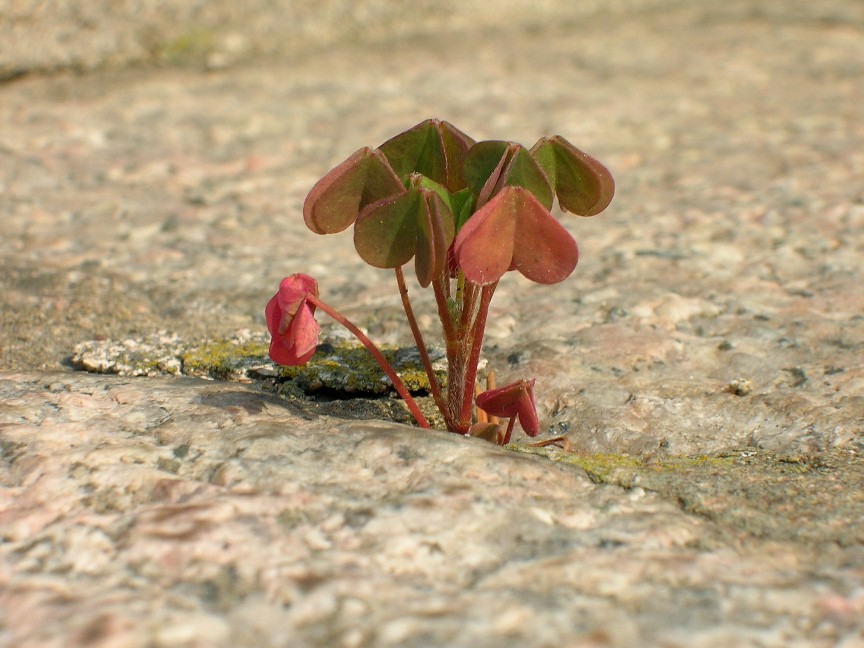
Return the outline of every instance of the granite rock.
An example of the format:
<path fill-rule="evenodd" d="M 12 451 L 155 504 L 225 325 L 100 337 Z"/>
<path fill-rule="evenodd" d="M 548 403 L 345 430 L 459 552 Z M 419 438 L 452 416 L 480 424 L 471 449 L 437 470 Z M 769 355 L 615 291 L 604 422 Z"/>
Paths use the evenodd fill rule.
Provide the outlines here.
<path fill-rule="evenodd" d="M 74 12 L 79 3 L 0 3 L 0 13 L 39 9 L 25 28 L 23 42 L 2 37 L 0 116 L 0 644 L 12 646 L 389 646 L 860 646 L 864 641 L 864 475 L 864 296 L 862 286 L 864 139 L 864 5 L 856 0 L 721 3 L 633 0 L 582 3 L 565 15 L 549 2 L 528 21 L 521 3 L 502 1 L 480 21 L 478 9 L 405 23 L 388 3 L 373 3 L 350 26 L 331 19 L 339 2 L 320 2 L 322 22 L 293 26 L 322 37 L 314 50 L 301 34 L 278 47 L 279 22 L 256 10 L 265 4 L 175 3 L 167 15 L 158 2 L 114 3 L 115 27 L 68 43 L 68 25 L 99 26 L 98 6 Z M 301 203 L 316 178 L 362 145 L 374 145 L 430 115 L 448 119 L 476 137 L 531 141 L 558 132 L 608 164 L 618 184 L 613 205 L 595 219 L 561 218 L 580 243 L 581 264 L 567 282 L 543 288 L 506 275 L 493 302 L 484 356 L 501 380 L 534 376 L 544 440 L 564 435 L 570 449 L 496 446 L 397 424 L 398 402 L 386 396 L 325 401 L 273 390 L 248 374 L 243 364 L 211 381 L 186 377 L 175 353 L 264 329 L 262 309 L 283 276 L 301 270 L 317 277 L 323 296 L 385 345 L 410 344 L 391 276 L 358 261 L 349 236 L 316 237 L 301 223 Z M 113 342 L 176 346 L 146 379 L 71 371 L 76 346 Z M 434 306 L 408 278 L 422 330 L 435 334 Z M 160 41 L 134 29 L 169 21 Z"/>
<path fill-rule="evenodd" d="M 732 646 L 856 645 L 864 603 L 861 586 L 862 538 L 844 548 L 834 543 L 766 539 L 683 509 L 675 500 L 640 486 L 622 487 L 593 480 L 573 464 L 507 451 L 482 441 L 383 422 L 352 422 L 298 413 L 289 402 L 245 385 L 185 378 L 128 378 L 45 372 L 1 376 L 2 465 L 0 605 L 4 611 L 0 644 L 11 646 L 509 646 L 594 645 Z"/>

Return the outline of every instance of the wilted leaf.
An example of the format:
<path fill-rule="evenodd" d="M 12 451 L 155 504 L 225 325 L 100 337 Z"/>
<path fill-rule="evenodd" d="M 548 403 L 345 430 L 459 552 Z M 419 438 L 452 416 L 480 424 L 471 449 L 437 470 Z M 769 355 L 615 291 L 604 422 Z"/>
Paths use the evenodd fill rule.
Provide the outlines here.
<path fill-rule="evenodd" d="M 517 416 L 522 428 L 529 436 L 534 437 L 539 433 L 539 424 L 533 392 L 534 380 L 520 380 L 497 389 L 486 391 L 478 395 L 475 400 L 477 407 L 492 415 L 501 417 L 510 418 Z"/>

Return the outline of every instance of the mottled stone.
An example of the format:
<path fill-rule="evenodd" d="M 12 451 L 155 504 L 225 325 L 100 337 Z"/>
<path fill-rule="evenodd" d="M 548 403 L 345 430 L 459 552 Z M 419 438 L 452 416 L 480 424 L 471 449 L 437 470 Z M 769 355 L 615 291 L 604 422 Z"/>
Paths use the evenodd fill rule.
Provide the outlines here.
<path fill-rule="evenodd" d="M 803 544 L 795 536 L 762 536 L 746 523 L 705 513 L 718 505 L 704 495 L 699 507 L 663 496 L 662 473 L 688 473 L 690 482 L 706 476 L 697 461 L 668 471 L 619 467 L 603 472 L 596 461 L 587 474 L 573 462 L 510 452 L 481 441 L 384 422 L 354 422 L 299 414 L 289 402 L 244 385 L 184 378 L 123 378 L 82 374 L 7 374 L 0 375 L 2 464 L 0 604 L 5 611 L 0 643 L 11 646 L 237 646 L 430 645 L 475 646 L 579 644 L 603 646 L 830 645 L 860 633 L 862 536 L 841 545 L 818 533 Z M 613 472 L 631 470 L 631 486 L 614 485 Z M 715 475 L 734 474 L 724 462 L 708 463 Z M 837 476 L 863 475 L 860 460 L 856 473 L 837 467 Z M 775 514 L 780 530 L 796 518 Z M 763 469 L 740 472 L 760 480 Z M 859 527 L 864 502 L 855 505 Z"/>
<path fill-rule="evenodd" d="M 258 3 L 209 3 L 207 16 L 185 3 L 112 3 L 116 25 L 68 40 L 69 29 L 99 27 L 99 3 L 11 3 L 0 58 L 25 50 L 0 87 L 0 638 L 2 646 L 570 646 L 860 646 L 864 613 L 862 462 L 864 447 L 864 297 L 861 260 L 864 251 L 863 4 L 855 0 L 714 3 L 659 0 L 574 3 L 500 3 L 447 14 L 452 3 L 435 3 L 403 23 L 391 3 L 372 3 L 350 24 L 338 20 L 340 1 L 321 4 L 322 22 L 291 23 L 320 46 L 313 53 Z M 392 273 L 364 266 L 355 256 L 350 233 L 319 238 L 304 228 L 301 202 L 317 177 L 362 145 L 374 145 L 430 115 L 448 119 L 475 137 L 531 141 L 558 132 L 610 166 L 618 187 L 611 208 L 593 219 L 561 217 L 580 243 L 580 265 L 569 280 L 548 288 L 505 275 L 492 302 L 485 357 L 500 381 L 534 377 L 543 439 L 563 446 L 502 448 L 405 426 L 405 407 L 387 395 L 339 399 L 274 388 L 280 371 L 253 353 L 214 372 L 201 350 L 248 331 L 263 345 L 263 307 L 284 275 L 307 271 L 319 280 L 322 296 L 385 345 L 410 346 Z M 150 379 L 69 371 L 76 344 L 88 345 L 91 370 L 125 372 L 135 363 L 103 364 L 96 352 L 113 341 L 175 350 L 148 356 Z M 408 288 L 422 330 L 438 346 L 434 303 L 409 275 Z M 171 24 L 147 51 L 147 25 Z M 39 75 L 48 68 L 83 70 L 104 66 L 111 71 Z M 219 380 L 172 376 L 178 368 Z M 169 65 L 123 68 L 131 60 Z"/>

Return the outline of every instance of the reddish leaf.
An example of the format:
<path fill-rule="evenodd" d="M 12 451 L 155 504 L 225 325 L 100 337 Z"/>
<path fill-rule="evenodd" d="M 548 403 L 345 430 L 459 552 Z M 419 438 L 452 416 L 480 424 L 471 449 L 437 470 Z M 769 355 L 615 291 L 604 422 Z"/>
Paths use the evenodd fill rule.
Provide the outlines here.
<path fill-rule="evenodd" d="M 438 194 L 430 191 L 422 191 L 425 207 L 418 215 L 418 225 L 416 241 L 416 247 L 415 270 L 418 281 L 423 288 L 430 285 L 432 280 L 443 272 L 446 266 L 448 249 L 454 238 L 454 217 Z"/>
<path fill-rule="evenodd" d="M 468 430 L 467 435 L 497 444 L 501 446 L 504 436 L 504 432 L 498 423 L 492 423 L 487 422 L 483 423 L 474 423 Z"/>
<path fill-rule="evenodd" d="M 538 283 L 553 284 L 561 281 L 571 274 L 578 261 L 578 248 L 572 237 L 551 215 L 529 190 L 521 187 L 504 187 L 498 194 L 470 217 L 455 239 L 454 252 L 458 266 L 469 280 L 480 285 L 489 284 L 499 280 L 507 270 L 516 269 L 527 278 Z"/>
<path fill-rule="evenodd" d="M 276 363 L 287 366 L 304 365 L 314 353 L 317 346 L 320 328 L 314 317 L 315 307 L 306 300 L 309 294 L 318 296 L 317 282 L 306 274 L 295 274 L 282 280 L 278 291 L 267 304 L 265 310 L 265 317 L 271 337 L 269 356 Z"/>
<path fill-rule="evenodd" d="M 539 424 L 533 392 L 534 380 L 520 380 L 502 387 L 484 392 L 478 395 L 475 400 L 477 407 L 494 416 L 510 418 L 517 416 L 521 426 L 528 436 L 535 437 L 539 432 Z"/>
<path fill-rule="evenodd" d="M 314 232 L 320 234 L 336 233 L 345 229 L 355 221 L 359 213 L 366 205 L 391 195 L 403 192 L 404 188 L 382 153 L 365 146 L 357 151 L 319 180 L 308 194 L 304 203 L 303 212 L 306 224 Z"/>

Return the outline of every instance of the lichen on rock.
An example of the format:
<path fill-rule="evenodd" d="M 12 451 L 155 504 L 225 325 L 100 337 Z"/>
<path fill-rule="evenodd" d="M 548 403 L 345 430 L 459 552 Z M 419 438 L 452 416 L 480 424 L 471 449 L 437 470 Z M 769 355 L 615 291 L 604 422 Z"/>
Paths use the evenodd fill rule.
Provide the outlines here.
<path fill-rule="evenodd" d="M 392 385 L 371 356 L 363 347 L 341 339 L 328 339 L 321 343 L 311 361 L 299 367 L 280 367 L 268 358 L 268 339 L 266 334 L 242 331 L 230 337 L 193 344 L 185 342 L 177 336 L 161 333 L 141 339 L 87 341 L 76 346 L 70 361 L 75 368 L 89 372 L 127 376 L 183 375 L 218 380 L 283 384 L 288 382 L 306 394 L 325 392 L 338 397 L 373 397 L 385 395 L 393 391 Z M 416 348 L 382 347 L 381 351 L 411 392 L 429 392 L 429 383 Z M 431 350 L 430 355 L 439 380 L 443 385 L 446 377 L 446 362 L 441 351 Z"/>

